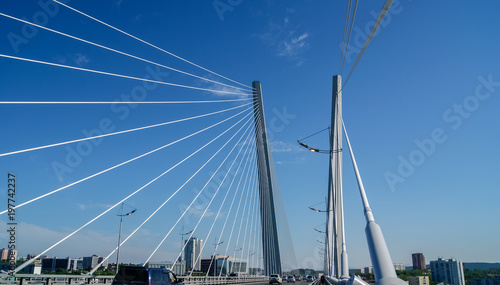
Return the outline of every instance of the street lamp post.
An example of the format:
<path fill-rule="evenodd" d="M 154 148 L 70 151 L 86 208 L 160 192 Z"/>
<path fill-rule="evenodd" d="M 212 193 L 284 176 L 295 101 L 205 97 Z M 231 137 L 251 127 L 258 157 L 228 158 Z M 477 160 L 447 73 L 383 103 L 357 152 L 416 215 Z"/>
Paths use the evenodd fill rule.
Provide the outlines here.
<path fill-rule="evenodd" d="M 192 234 L 193 230 L 187 231 L 189 232 L 184 233 L 184 226 L 182 226 L 182 229 L 180 234 L 181 236 L 181 243 L 180 247 L 181 249 L 180 260 L 178 261 L 182 262 L 182 252 L 184 240 L 183 237 L 186 235 Z"/>
<path fill-rule="evenodd" d="M 234 260 L 231 264 L 230 273 L 234 272 L 233 271 L 233 269 L 234 263 L 235 262 Z M 236 252 L 238 252 L 242 250 L 242 248 L 238 248 L 240 249 L 234 250 L 234 259 L 236 256 Z M 240 266 L 241 268 L 241 265 Z"/>
<path fill-rule="evenodd" d="M 216 252 L 219 245 L 220 245 L 225 241 L 222 241 L 214 243 L 214 253 L 211 259 L 211 263 L 210 264 L 207 272 L 207 276 L 209 275 L 212 265 L 215 261 L 215 268 L 214 277 L 216 276 L 217 272 L 217 267 Z"/>
<path fill-rule="evenodd" d="M 121 238 L 122 224 L 123 216 L 128 216 L 132 214 L 136 211 L 136 209 L 132 210 L 132 211 L 125 214 L 123 214 L 123 208 L 124 204 L 122 201 L 121 209 L 121 213 L 117 216 L 120 216 L 120 218 L 119 235 L 118 240 L 117 255 L 116 268 L 115 272 L 117 275 L 119 268 L 119 256 L 120 250 Z"/>

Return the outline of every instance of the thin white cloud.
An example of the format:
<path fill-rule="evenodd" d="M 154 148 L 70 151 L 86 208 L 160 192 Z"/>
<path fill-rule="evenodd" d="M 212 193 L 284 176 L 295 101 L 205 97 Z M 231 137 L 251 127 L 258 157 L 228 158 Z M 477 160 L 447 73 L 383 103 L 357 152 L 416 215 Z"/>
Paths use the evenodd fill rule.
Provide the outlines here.
<path fill-rule="evenodd" d="M 271 151 L 274 152 L 297 152 L 302 151 L 302 147 L 301 149 L 296 143 L 288 143 L 280 141 L 272 141 L 271 143 L 270 141 Z"/>
<path fill-rule="evenodd" d="M 62 64 L 66 64 L 67 62 L 66 58 L 62 56 L 59 55 L 55 57 L 56 64 L 57 63 Z"/>
<path fill-rule="evenodd" d="M 79 66 L 87 65 L 86 64 L 90 61 L 85 55 L 78 53 L 75 56 L 77 57 L 74 60 L 75 64 Z"/>
<path fill-rule="evenodd" d="M 78 209 L 83 210 L 85 210 L 91 208 L 98 208 L 107 209 L 113 206 L 112 204 L 109 204 L 95 203 L 91 201 L 90 201 L 85 204 L 83 203 L 76 203 L 75 205 Z"/>
<path fill-rule="evenodd" d="M 286 39 L 281 42 L 279 51 L 278 55 L 281 56 L 286 56 L 290 57 L 297 56 L 298 54 L 309 46 L 308 42 L 305 40 L 309 37 L 309 33 L 304 33 L 299 36 L 290 39 Z"/>
<path fill-rule="evenodd" d="M 201 217 L 201 216 L 205 210 L 205 207 L 201 205 L 196 205 L 192 207 L 191 207 L 188 212 L 190 214 Z M 204 215 L 204 217 L 209 217 L 215 214 L 214 213 L 212 210 L 208 209 Z"/>
<path fill-rule="evenodd" d="M 268 31 L 260 36 L 260 38 L 264 43 L 273 48 L 278 56 L 285 57 L 298 62 L 297 65 L 302 65 L 304 61 L 300 54 L 304 53 L 309 48 L 309 44 L 308 40 L 311 34 L 307 32 L 299 32 L 299 27 L 295 27 L 293 26 L 289 17 L 285 17 L 282 21 L 277 23 L 272 21 L 269 22 Z"/>
<path fill-rule="evenodd" d="M 199 79 L 197 81 L 198 86 L 203 88 L 210 89 L 216 91 L 220 91 L 234 93 L 241 93 L 248 94 L 252 93 L 249 91 L 238 89 L 208 81 Z M 208 74 L 203 77 L 205 78 L 214 81 L 223 83 L 229 85 L 237 86 L 239 89 L 243 87 L 236 84 L 228 81 L 215 76 L 211 74 Z M 249 98 L 249 95 L 241 95 L 217 92 L 213 92 L 207 91 L 207 92 L 218 97 L 229 97 L 233 98 L 236 96 L 241 99 L 245 98 Z"/>

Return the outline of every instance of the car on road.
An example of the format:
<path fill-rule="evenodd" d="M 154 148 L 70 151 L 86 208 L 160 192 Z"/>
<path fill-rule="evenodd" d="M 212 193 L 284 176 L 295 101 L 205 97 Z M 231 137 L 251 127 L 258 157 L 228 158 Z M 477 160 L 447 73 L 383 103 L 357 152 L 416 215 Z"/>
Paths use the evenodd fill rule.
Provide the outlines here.
<path fill-rule="evenodd" d="M 112 285 L 183 285 L 181 280 L 177 278 L 173 272 L 165 268 L 149 268 L 141 266 L 121 266 L 118 272 L 113 280 Z"/>
<path fill-rule="evenodd" d="M 287 282 L 294 282 L 295 284 L 295 280 L 296 281 L 294 276 L 288 276 L 287 278 Z"/>
<path fill-rule="evenodd" d="M 282 284 L 282 279 L 279 274 L 271 274 L 269 278 L 269 284 L 275 284 L 273 283 Z"/>
<path fill-rule="evenodd" d="M 306 281 L 309 282 L 313 282 L 314 281 L 314 277 L 311 275 L 307 275 L 306 277 Z"/>

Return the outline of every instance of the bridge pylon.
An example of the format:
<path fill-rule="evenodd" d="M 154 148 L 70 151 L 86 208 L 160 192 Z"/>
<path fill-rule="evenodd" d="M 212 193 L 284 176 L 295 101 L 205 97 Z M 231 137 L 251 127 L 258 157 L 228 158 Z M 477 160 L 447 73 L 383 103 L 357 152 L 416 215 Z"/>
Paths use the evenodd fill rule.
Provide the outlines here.
<path fill-rule="evenodd" d="M 258 171 L 259 188 L 260 210 L 262 239 L 262 243 L 264 270 L 264 274 L 268 276 L 271 274 L 282 274 L 281 260 L 275 206 L 275 191 L 274 187 L 277 187 L 277 181 L 274 181 L 275 177 L 272 172 L 274 169 L 272 166 L 273 162 L 265 124 L 261 85 L 259 81 L 254 81 L 252 85 L 253 89 L 254 115 L 254 119 L 256 142 L 257 165 Z"/>
<path fill-rule="evenodd" d="M 340 75 L 333 76 L 332 93 L 331 124 L 330 127 L 330 148 L 329 171 L 327 204 L 325 256 L 324 273 L 339 280 L 345 280 L 349 279 L 348 264 L 348 259 L 345 240 L 344 225 L 342 176 L 343 171 L 342 148 L 342 79 Z"/>

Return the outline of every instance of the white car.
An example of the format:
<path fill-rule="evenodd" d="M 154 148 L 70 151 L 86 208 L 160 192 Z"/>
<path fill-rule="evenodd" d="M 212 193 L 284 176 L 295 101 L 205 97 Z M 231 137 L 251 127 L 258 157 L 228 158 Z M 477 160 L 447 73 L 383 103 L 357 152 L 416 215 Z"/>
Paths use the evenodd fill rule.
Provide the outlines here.
<path fill-rule="evenodd" d="M 294 282 L 295 284 L 295 280 L 296 281 L 294 276 L 288 276 L 287 281 L 288 282 Z"/>
<path fill-rule="evenodd" d="M 277 283 L 278 284 L 282 284 L 282 279 L 279 274 L 271 274 L 269 278 L 269 284 Z"/>

